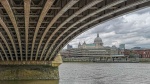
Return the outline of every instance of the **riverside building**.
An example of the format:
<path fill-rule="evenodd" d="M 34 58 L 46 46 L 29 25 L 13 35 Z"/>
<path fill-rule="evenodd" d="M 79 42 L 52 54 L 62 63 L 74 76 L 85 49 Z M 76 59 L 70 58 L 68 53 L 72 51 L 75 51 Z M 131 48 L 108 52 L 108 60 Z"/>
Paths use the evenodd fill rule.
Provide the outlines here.
<path fill-rule="evenodd" d="M 110 47 L 108 46 L 103 46 L 103 44 L 104 44 L 102 40 L 99 36 L 99 34 L 96 35 L 98 36 L 94 39 L 94 43 L 87 44 L 84 40 L 84 42 L 82 45 L 79 41 L 78 48 L 69 48 L 62 54 L 63 56 L 72 57 L 114 57 L 123 56 L 125 55 L 121 55 L 119 52 L 119 49 L 115 46 Z"/>

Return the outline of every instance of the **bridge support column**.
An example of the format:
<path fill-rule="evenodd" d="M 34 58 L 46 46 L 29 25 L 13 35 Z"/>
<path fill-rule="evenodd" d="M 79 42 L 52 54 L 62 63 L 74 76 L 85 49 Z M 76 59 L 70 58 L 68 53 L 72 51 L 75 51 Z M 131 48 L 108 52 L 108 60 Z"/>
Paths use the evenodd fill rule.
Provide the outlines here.
<path fill-rule="evenodd" d="M 30 80 L 35 79 L 33 80 L 40 79 L 59 79 L 59 74 L 58 67 L 62 62 L 61 56 L 59 55 L 57 56 L 56 56 L 55 60 L 51 62 L 47 62 L 43 61 L 39 62 L 33 61 L 29 61 L 31 62 L 27 61 L 22 62 L 20 61 L 16 61 L 16 62 L 14 61 L 0 62 L 1 66 L 0 64 L 0 80 Z"/>

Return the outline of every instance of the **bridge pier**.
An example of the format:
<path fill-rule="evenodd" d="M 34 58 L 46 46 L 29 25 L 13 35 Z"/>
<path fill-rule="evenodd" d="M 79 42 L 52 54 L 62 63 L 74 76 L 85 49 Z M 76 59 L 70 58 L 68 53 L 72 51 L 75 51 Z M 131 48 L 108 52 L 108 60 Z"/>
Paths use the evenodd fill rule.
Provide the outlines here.
<path fill-rule="evenodd" d="M 57 56 L 56 56 L 55 60 L 50 62 L 48 61 L 10 61 L 0 62 L 0 80 L 30 80 L 34 79 L 32 80 L 41 79 L 59 79 L 59 72 L 58 67 L 62 62 L 61 56 L 59 55 Z"/>

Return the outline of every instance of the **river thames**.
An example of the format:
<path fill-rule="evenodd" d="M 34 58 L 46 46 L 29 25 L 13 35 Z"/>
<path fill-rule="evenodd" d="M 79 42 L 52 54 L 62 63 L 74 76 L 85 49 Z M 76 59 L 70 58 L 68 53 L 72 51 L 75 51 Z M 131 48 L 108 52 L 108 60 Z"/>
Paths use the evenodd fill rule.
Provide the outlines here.
<path fill-rule="evenodd" d="M 150 84 L 150 64 L 148 63 L 76 63 L 68 62 L 60 65 L 59 69 L 60 75 L 60 79 L 58 80 L 41 80 L 23 81 L 0 81 L 0 84 Z"/>

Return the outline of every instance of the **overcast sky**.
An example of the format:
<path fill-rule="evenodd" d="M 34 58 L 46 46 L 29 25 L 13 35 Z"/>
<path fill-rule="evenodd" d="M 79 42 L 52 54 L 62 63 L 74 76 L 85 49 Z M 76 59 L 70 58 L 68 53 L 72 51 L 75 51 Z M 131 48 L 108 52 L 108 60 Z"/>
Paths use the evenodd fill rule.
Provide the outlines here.
<path fill-rule="evenodd" d="M 73 45 L 73 47 L 77 47 L 77 46 L 79 42 L 84 43 L 82 42 L 86 41 L 86 43 L 93 43 L 94 40 L 96 36 L 96 32 L 97 34 L 98 32 L 103 41 L 104 45 L 105 46 L 109 46 L 116 45 L 118 47 L 119 44 L 125 44 L 126 46 L 126 48 L 131 48 L 136 46 L 146 48 L 150 48 L 150 8 L 147 8 L 125 15 L 119 17 L 111 20 L 104 23 L 99 24 L 99 25 L 94 27 L 83 33 L 70 42 L 69 44 Z"/>

